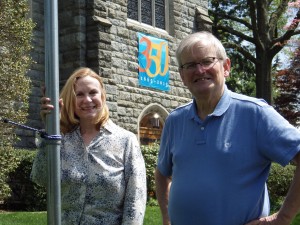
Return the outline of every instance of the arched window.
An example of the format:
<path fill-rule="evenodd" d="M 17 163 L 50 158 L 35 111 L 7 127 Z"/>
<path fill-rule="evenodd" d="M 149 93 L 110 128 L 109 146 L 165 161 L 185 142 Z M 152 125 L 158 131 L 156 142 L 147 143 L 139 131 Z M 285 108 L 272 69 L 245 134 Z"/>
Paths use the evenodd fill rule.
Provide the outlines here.
<path fill-rule="evenodd" d="M 138 135 L 140 142 L 141 145 L 147 145 L 158 141 L 159 143 L 164 123 L 169 113 L 168 112 L 165 108 L 158 104 L 154 103 L 152 103 L 144 108 L 138 118 L 139 123 L 138 124 Z"/>
<path fill-rule="evenodd" d="M 154 27 L 166 30 L 168 30 L 168 20 L 169 12 L 168 14 L 169 6 L 169 0 L 128 0 L 127 10 L 128 9 L 127 15 L 129 19 L 135 20 L 141 23 L 147 24 Z"/>

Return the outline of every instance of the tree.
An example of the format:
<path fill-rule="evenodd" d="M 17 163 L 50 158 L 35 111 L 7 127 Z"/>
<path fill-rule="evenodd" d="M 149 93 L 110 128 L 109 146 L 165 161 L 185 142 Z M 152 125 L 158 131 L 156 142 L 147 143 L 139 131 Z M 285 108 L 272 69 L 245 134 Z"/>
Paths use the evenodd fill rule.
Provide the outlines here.
<path fill-rule="evenodd" d="M 26 74 L 32 62 L 30 55 L 33 24 L 31 20 L 27 18 L 28 8 L 28 0 L 2 0 L 0 3 L 1 14 L 0 15 L 0 87 L 1 94 L 0 103 L 0 118 L 6 118 L 20 122 L 25 122 L 28 108 L 28 98 L 30 90 L 30 81 Z M 11 144 L 15 139 L 16 135 L 14 135 L 12 128 L 6 124 L 0 123 L 0 146 L 6 146 Z"/>
<path fill-rule="evenodd" d="M 1 94 L 0 103 L 0 119 L 6 118 L 20 122 L 24 122 L 26 119 L 28 107 L 28 95 L 30 91 L 30 81 L 28 77 L 26 77 L 26 73 L 32 62 L 30 55 L 33 24 L 31 20 L 27 18 L 28 6 L 28 0 L 0 0 L 0 31 L 0 90 Z M 12 144 L 15 140 L 16 136 L 12 127 L 1 122 L 0 123 L 0 178 L 0 200 L 2 200 L 10 195 L 10 188 L 6 182 L 8 174 L 15 168 L 19 162 L 19 158 L 14 157 Z"/>
<path fill-rule="evenodd" d="M 231 60 L 231 71 L 230 76 L 226 79 L 226 83 L 229 89 L 235 92 L 245 94 L 251 96 L 255 96 L 255 89 L 256 91 L 255 82 L 255 77 L 252 71 L 254 71 L 254 67 L 252 63 L 246 62 L 245 61 L 241 54 L 237 52 L 228 52 L 228 56 Z"/>
<path fill-rule="evenodd" d="M 292 124 L 295 126 L 300 126 L 300 96 L 299 92 L 300 88 L 300 45 L 299 40 L 290 40 L 288 44 L 290 47 L 290 63 L 288 64 L 275 75 L 275 85 L 277 93 L 274 103 L 277 110 L 279 112 Z M 294 11 L 300 9 L 300 1 L 291 5 L 290 11 Z M 284 26 L 286 27 L 283 28 L 289 30 L 291 26 L 295 26 L 294 25 L 293 21 L 290 26 Z"/>
<path fill-rule="evenodd" d="M 300 85 L 300 47 L 297 51 L 297 56 L 294 60 L 292 65 L 289 69 L 285 69 L 280 71 L 276 74 L 276 87 L 279 93 L 279 95 L 275 98 L 274 103 L 276 110 L 283 116 L 292 124 L 295 126 L 299 125 L 300 113 L 299 109 L 300 105 L 299 95 Z"/>
<path fill-rule="evenodd" d="M 297 12 L 289 30 L 280 29 L 285 19 L 284 15 L 288 7 L 288 0 L 240 0 L 222 1 L 212 0 L 209 13 L 213 18 L 213 33 L 226 38 L 222 40 L 225 47 L 242 55 L 247 60 L 253 63 L 255 68 L 256 97 L 263 98 L 269 103 L 273 103 L 272 85 L 273 81 L 272 72 L 272 63 L 273 59 L 284 47 L 290 38 L 300 33 L 297 29 L 299 23 L 300 13 L 300 8 Z"/>

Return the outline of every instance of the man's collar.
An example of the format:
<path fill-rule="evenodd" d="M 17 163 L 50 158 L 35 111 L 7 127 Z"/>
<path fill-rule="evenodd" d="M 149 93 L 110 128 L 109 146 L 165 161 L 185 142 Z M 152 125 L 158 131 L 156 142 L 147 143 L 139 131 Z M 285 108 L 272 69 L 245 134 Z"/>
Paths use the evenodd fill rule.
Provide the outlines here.
<path fill-rule="evenodd" d="M 212 116 L 220 116 L 226 112 L 226 111 L 229 107 L 231 98 L 230 95 L 231 91 L 229 90 L 228 89 L 226 85 L 224 85 L 224 91 L 222 96 L 212 114 L 209 115 Z M 189 115 L 189 118 L 194 119 L 192 118 L 198 117 L 196 101 L 194 98 L 192 104 L 189 105 L 190 107 L 188 115 Z"/>

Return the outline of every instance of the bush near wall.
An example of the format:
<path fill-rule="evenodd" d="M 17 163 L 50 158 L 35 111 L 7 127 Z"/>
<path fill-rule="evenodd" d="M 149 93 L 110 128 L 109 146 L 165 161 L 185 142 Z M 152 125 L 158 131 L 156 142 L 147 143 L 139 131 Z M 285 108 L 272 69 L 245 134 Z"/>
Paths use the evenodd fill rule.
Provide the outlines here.
<path fill-rule="evenodd" d="M 23 150 L 15 150 L 10 152 L 12 156 L 8 161 L 4 162 L 7 166 L 11 168 L 10 164 L 14 161 L 13 164 L 14 169 L 7 174 L 6 180 L 6 184 L 11 190 L 10 194 L 3 199 L 4 203 L 4 209 L 11 210 L 18 210 L 35 211 L 46 210 L 47 206 L 46 195 L 46 188 L 37 185 L 30 180 L 30 176 L 32 165 L 37 151 Z M 11 160 L 15 158 L 17 160 Z"/>
<path fill-rule="evenodd" d="M 20 159 L 16 157 L 15 158 L 14 150 L 12 147 L 6 146 L 7 147 L 0 146 L 0 172 L 0 200 L 2 203 L 4 199 L 10 196 L 11 192 L 11 190 L 8 184 L 7 183 L 7 179 L 10 172 L 14 171 L 17 166 L 20 162 Z"/>
<path fill-rule="evenodd" d="M 148 145 L 143 145 L 142 144 L 141 149 L 145 162 L 146 171 L 147 187 L 147 191 L 148 197 L 147 195 L 148 205 L 150 201 L 151 202 L 155 205 L 156 205 L 154 199 L 156 199 L 155 190 L 155 171 L 157 164 L 157 160 L 159 148 L 159 143 L 155 142 L 155 143 Z"/>
<path fill-rule="evenodd" d="M 270 197 L 271 205 L 271 210 L 272 212 L 277 211 L 279 210 L 289 189 L 292 180 L 295 172 L 295 166 L 291 165 L 287 165 L 286 167 L 282 167 L 282 166 L 276 163 L 273 163 L 271 168 L 270 173 L 268 180 L 268 188 Z"/>

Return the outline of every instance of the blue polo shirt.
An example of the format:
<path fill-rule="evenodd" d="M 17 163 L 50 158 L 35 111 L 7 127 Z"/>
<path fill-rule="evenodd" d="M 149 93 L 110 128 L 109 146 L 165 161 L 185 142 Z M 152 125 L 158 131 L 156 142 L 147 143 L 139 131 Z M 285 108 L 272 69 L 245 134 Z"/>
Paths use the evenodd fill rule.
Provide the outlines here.
<path fill-rule="evenodd" d="M 225 88 L 224 94 L 213 112 L 203 121 L 197 116 L 195 100 L 171 112 L 167 119 L 163 130 L 158 161 L 158 169 L 164 176 L 172 176 L 172 183 L 169 196 L 169 214 L 172 225 L 242 225 L 254 219 L 268 215 L 269 211 L 269 201 L 266 184 L 271 162 L 277 162 L 283 166 L 287 165 L 300 150 L 300 132 L 291 125 L 270 106 L 265 101 L 234 93 Z"/>

